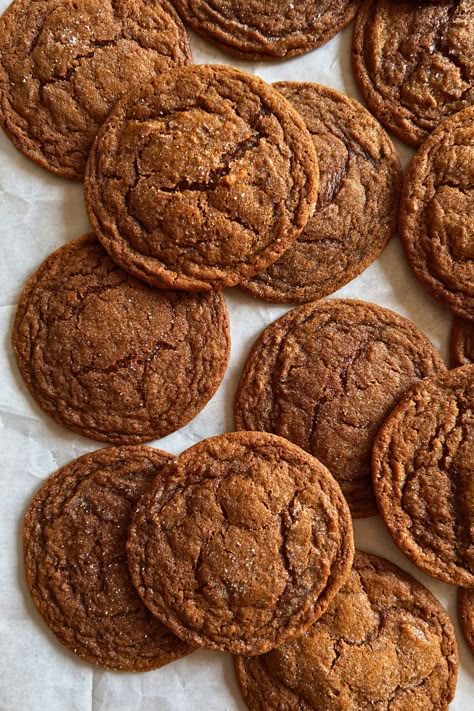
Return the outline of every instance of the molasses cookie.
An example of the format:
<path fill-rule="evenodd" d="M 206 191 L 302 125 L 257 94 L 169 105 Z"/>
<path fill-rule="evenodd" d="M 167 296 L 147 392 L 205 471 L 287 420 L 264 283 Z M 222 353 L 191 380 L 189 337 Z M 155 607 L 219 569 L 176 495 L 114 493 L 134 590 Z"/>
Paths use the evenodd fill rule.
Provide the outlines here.
<path fill-rule="evenodd" d="M 459 620 L 465 639 L 474 655 L 474 590 L 469 590 L 460 588 L 458 591 L 458 612 Z"/>
<path fill-rule="evenodd" d="M 450 343 L 450 361 L 453 368 L 474 363 L 474 322 L 455 317 L 452 325 Z"/>
<path fill-rule="evenodd" d="M 158 668 L 193 651 L 155 618 L 142 603 L 130 579 L 125 546 L 129 523 L 136 503 L 172 456 L 151 447 L 135 446 L 104 449 L 80 457 L 53 474 L 42 486 L 32 501 L 26 514 L 24 528 L 24 556 L 27 583 L 35 604 L 45 621 L 62 643 L 88 661 L 112 669 L 134 671 L 146 671 Z"/>
<path fill-rule="evenodd" d="M 377 512 L 371 481 L 370 454 L 374 437 L 380 425 L 400 398 L 413 383 L 444 368 L 442 360 L 432 345 L 414 324 L 391 311 L 376 305 L 354 300 L 323 300 L 292 310 L 265 329 L 251 351 L 238 386 L 234 408 L 236 429 L 269 431 L 287 438 L 320 459 L 338 480 L 354 517 L 369 516 Z"/>
<path fill-rule="evenodd" d="M 353 555 L 353 538 L 350 514 L 337 482 L 320 462 L 283 438 L 265 433 L 237 432 L 207 439 L 187 450 L 165 469 L 140 502 L 132 523 L 127 547 L 132 578 L 142 599 L 152 612 L 178 636 L 193 645 L 251 655 L 264 652 L 298 636 L 321 615 L 350 572 Z"/>
<path fill-rule="evenodd" d="M 413 146 L 419 146 L 440 122 L 449 116 L 474 103 L 474 0 L 440 0 L 421 2 L 410 0 L 365 0 L 357 15 L 354 28 L 352 62 L 356 80 L 367 104 L 377 118 L 400 139 Z"/>
<path fill-rule="evenodd" d="M 440 125 L 427 139 L 412 160 L 405 177 L 400 208 L 400 234 L 408 261 L 417 278 L 436 300 L 461 317 L 474 321 L 474 106 L 455 115 Z"/>
<path fill-rule="evenodd" d="M 469 365 L 432 376 L 418 383 L 408 392 L 382 425 L 374 443 L 372 460 L 374 488 L 380 511 L 396 544 L 413 563 L 427 574 L 446 582 L 463 587 L 474 587 L 474 365 Z"/>
<path fill-rule="evenodd" d="M 264 271 L 241 285 L 244 290 L 260 298 L 278 302 L 304 302 L 320 298 L 337 290 L 364 270 L 380 253 L 396 229 L 399 196 L 402 178 L 400 162 L 394 146 L 378 122 L 356 101 L 334 90 L 317 84 L 294 82 L 280 82 L 274 85 L 293 105 L 302 116 L 312 137 L 317 152 L 320 174 L 320 188 L 315 210 L 299 239 L 286 251 L 280 259 Z"/>
<path fill-rule="evenodd" d="M 320 709 L 326 711 L 360 711 L 366 709 L 409 711 L 423 711 L 428 708 L 445 711 L 454 696 L 458 667 L 457 646 L 453 626 L 446 612 L 430 591 L 412 577 L 385 559 L 356 551 L 352 570 L 349 578 L 333 600 L 324 616 L 307 630 L 304 635 L 262 656 L 236 658 L 237 677 L 248 708 L 252 711 L 292 711 L 296 709 Z"/>
<path fill-rule="evenodd" d="M 212 2 L 208 0 L 173 0 L 175 6 L 185 22 L 195 31 L 206 39 L 213 42 L 226 52 L 249 60 L 261 60 L 280 59 L 303 54 L 327 42 L 352 20 L 360 4 L 360 0 L 266 0 L 237 0 L 237 2 Z"/>
<path fill-rule="evenodd" d="M 90 155 L 86 178 L 86 204 L 91 222 L 99 238 L 114 260 L 135 276 L 155 286 L 196 291 L 233 285 L 259 272 L 277 259 L 301 233 L 314 208 L 318 184 L 317 158 L 311 137 L 298 113 L 279 93 L 259 78 L 230 67 L 207 65 L 196 65 L 167 72 L 145 87 L 141 87 L 120 101 L 99 132 Z"/>
<path fill-rule="evenodd" d="M 43 167 L 66 178 L 82 179 L 88 154 L 98 129 L 117 100 L 136 83 L 144 84 L 157 74 L 172 67 L 190 63 L 192 58 L 186 34 L 178 16 L 167 0 L 14 0 L 0 20 L 0 124 L 17 149 Z"/>
<path fill-rule="evenodd" d="M 19 302 L 13 332 L 13 347 L 20 371 L 31 393 L 41 408 L 63 426 L 93 439 L 114 443 L 133 444 L 161 437 L 182 427 L 202 409 L 220 384 L 228 361 L 230 347 L 228 317 L 224 299 L 220 293 L 196 294 L 152 289 L 129 275 L 113 262 L 92 233 L 64 246 L 49 256 L 27 283 Z"/>

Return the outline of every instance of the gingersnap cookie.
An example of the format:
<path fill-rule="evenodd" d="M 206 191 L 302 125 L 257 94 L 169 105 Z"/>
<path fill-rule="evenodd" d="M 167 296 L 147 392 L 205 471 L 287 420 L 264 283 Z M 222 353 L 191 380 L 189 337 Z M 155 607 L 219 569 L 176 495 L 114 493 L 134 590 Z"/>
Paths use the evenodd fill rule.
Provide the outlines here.
<path fill-rule="evenodd" d="M 383 558 L 356 551 L 350 576 L 331 603 L 326 613 L 300 637 L 262 656 L 236 658 L 237 677 L 246 703 L 250 711 L 292 711 L 296 709 L 323 709 L 327 711 L 358 711 L 362 709 L 395 709 L 402 711 L 446 710 L 454 696 L 459 662 L 454 630 L 450 618 L 436 598 L 417 580 Z"/>
<path fill-rule="evenodd" d="M 318 179 L 317 160 L 313 143 L 301 117 L 279 93 L 259 78 L 230 67 L 206 65 L 174 69 L 158 77 L 146 87 L 141 87 L 120 101 L 99 132 L 90 155 L 85 184 L 87 210 L 97 235 L 114 260 L 135 276 L 155 286 L 191 290 L 205 290 L 233 285 L 264 269 L 281 255 L 299 235 L 313 210 L 317 195 Z"/>
<path fill-rule="evenodd" d="M 266 433 L 237 432 L 206 439 L 186 451 L 167 467 L 140 501 L 131 525 L 127 548 L 132 579 L 147 607 L 176 634 L 188 643 L 213 649 L 253 655 L 263 652 L 299 635 L 323 613 L 349 573 L 353 556 L 353 536 L 350 514 L 337 482 L 320 462 L 286 440 Z"/>
<path fill-rule="evenodd" d="M 408 388 L 419 379 L 445 369 L 442 360 L 430 342 L 414 324 L 390 310 L 361 300 L 322 300 L 292 310 L 265 329 L 255 344 L 248 358 L 239 383 L 234 406 L 236 429 L 263 430 L 285 437 L 320 459 L 337 479 L 348 502 L 353 518 L 374 515 L 377 509 L 371 482 L 370 456 L 373 440 L 381 423 Z"/>
<path fill-rule="evenodd" d="M 432 376 L 418 383 L 407 393 L 383 424 L 375 439 L 372 457 L 374 489 L 381 514 L 396 544 L 409 559 L 425 573 L 446 582 L 463 587 L 474 587 L 474 365 L 469 365 Z"/>
<path fill-rule="evenodd" d="M 197 33 L 230 54 L 246 59 L 258 60 L 282 59 L 306 53 L 328 41 L 352 20 L 360 4 L 360 0 L 273 0 L 265 2 L 258 0 L 231 2 L 210 2 L 210 0 L 173 0 L 174 5 L 185 22 Z"/>
<path fill-rule="evenodd" d="M 439 0 L 415 3 L 411 0 L 364 0 L 356 17 L 353 37 L 352 62 L 355 78 L 371 112 L 400 139 L 413 146 L 419 146 L 443 119 L 474 103 L 474 0 Z"/>
<path fill-rule="evenodd" d="M 405 177 L 400 208 L 400 234 L 408 262 L 416 277 L 435 299 L 459 316 L 474 320 L 474 106 L 453 116 L 438 127 L 424 143 L 412 160 Z"/>
<path fill-rule="evenodd" d="M 112 261 L 92 233 L 62 247 L 47 258 L 26 284 L 17 309 L 13 332 L 13 348 L 21 374 L 38 405 L 61 425 L 93 439 L 112 443 L 133 444 L 162 437 L 182 427 L 202 409 L 220 384 L 228 362 L 230 347 L 227 309 L 222 295 L 217 293 L 197 294 L 152 289 L 129 275 Z"/>
<path fill-rule="evenodd" d="M 450 343 L 450 361 L 453 368 L 474 363 L 474 322 L 455 317 L 452 325 Z"/>
<path fill-rule="evenodd" d="M 461 628 L 466 641 L 472 652 L 474 655 L 474 590 L 463 589 L 461 587 L 458 591 L 458 615 Z"/>
<path fill-rule="evenodd" d="M 0 124 L 17 149 L 33 161 L 54 173 L 70 179 L 82 179 L 88 155 L 98 129 L 119 97 L 137 83 L 144 84 L 156 75 L 172 67 L 193 62 L 185 30 L 174 8 L 165 0 L 14 0 L 0 20 Z"/>
<path fill-rule="evenodd" d="M 293 105 L 302 116 L 312 137 L 317 152 L 320 174 L 320 187 L 315 211 L 300 236 L 278 261 L 240 286 L 253 295 L 271 301 L 284 302 L 304 302 L 320 298 L 337 290 L 360 273 L 375 260 L 395 231 L 402 177 L 400 162 L 394 146 L 378 122 L 356 101 L 332 89 L 317 84 L 294 82 L 280 82 L 274 85 Z"/>
<path fill-rule="evenodd" d="M 26 514 L 24 526 L 24 558 L 27 583 L 35 605 L 47 624 L 62 643 L 87 661 L 111 669 L 134 671 L 146 671 L 158 668 L 194 650 L 177 638 L 149 612 L 138 596 L 130 578 L 125 547 L 129 523 L 136 503 L 172 456 L 159 450 L 142 446 L 103 449 L 78 458 L 49 477 L 33 499 Z"/>

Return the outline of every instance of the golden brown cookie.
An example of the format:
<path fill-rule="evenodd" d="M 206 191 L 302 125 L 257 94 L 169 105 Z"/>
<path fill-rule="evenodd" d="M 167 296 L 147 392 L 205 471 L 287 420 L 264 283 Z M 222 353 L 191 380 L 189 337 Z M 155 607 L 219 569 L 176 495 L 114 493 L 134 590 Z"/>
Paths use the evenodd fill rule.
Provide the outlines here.
<path fill-rule="evenodd" d="M 381 126 L 361 104 L 337 91 L 317 84 L 297 82 L 280 82 L 274 85 L 292 104 L 302 116 L 315 144 L 320 172 L 320 188 L 315 211 L 300 236 L 278 261 L 251 279 L 241 284 L 241 288 L 255 296 L 271 301 L 286 303 L 304 302 L 320 298 L 337 290 L 360 273 L 376 259 L 396 229 L 402 177 L 400 162 L 394 146 Z"/>
<path fill-rule="evenodd" d="M 166 0 L 15 0 L 0 19 L 0 124 L 17 149 L 43 167 L 66 178 L 82 179 L 88 154 L 98 129 L 117 100 L 136 83 L 143 83 L 167 69 L 192 62 L 192 57 L 186 34 L 178 15 Z"/>
<path fill-rule="evenodd" d="M 213 42 L 226 52 L 246 59 L 257 60 L 283 59 L 306 53 L 328 41 L 353 19 L 361 0 L 265 0 L 240 0 L 212 2 L 212 0 L 173 0 L 174 5 L 186 23 L 195 31 L 206 39 Z"/>
<path fill-rule="evenodd" d="M 370 454 L 373 440 L 380 425 L 400 398 L 413 383 L 444 368 L 444 364 L 434 347 L 414 324 L 388 309 L 362 301 L 333 299 L 320 301 L 292 310 L 265 329 L 251 351 L 241 377 L 236 396 L 234 408 L 236 428 L 268 431 L 286 437 L 320 459 L 338 480 L 354 517 L 369 516 L 377 512 L 371 481 Z"/>
<path fill-rule="evenodd" d="M 129 275 L 113 262 L 92 233 L 64 246 L 48 257 L 26 284 L 17 309 L 12 340 L 19 369 L 31 393 L 41 408 L 63 426 L 93 439 L 114 443 L 133 444 L 161 437 L 182 427 L 202 409 L 220 384 L 228 362 L 230 348 L 228 316 L 224 299 L 220 293 L 196 294 L 152 289 Z"/>
<path fill-rule="evenodd" d="M 33 499 L 26 514 L 24 526 L 24 558 L 27 583 L 37 609 L 59 640 L 71 650 L 89 662 L 111 669 L 134 671 L 146 671 L 158 668 L 193 651 L 150 614 L 135 591 L 129 575 L 125 546 L 128 528 L 136 503 L 172 456 L 159 450 L 142 446 L 103 449 L 81 457 L 62 468 L 46 480 Z"/>
<path fill-rule="evenodd" d="M 400 139 L 413 146 L 419 146 L 440 122 L 449 116 L 474 103 L 474 0 L 440 0 L 421 2 L 410 0 L 365 0 L 357 14 L 354 28 L 352 58 L 354 74 L 364 98 L 373 114 Z"/>
<path fill-rule="evenodd" d="M 318 173 L 315 149 L 302 119 L 291 105 L 274 89 L 259 78 L 230 67 L 206 65 L 174 69 L 160 76 L 145 88 L 141 87 L 120 101 L 99 132 L 90 155 L 85 183 L 86 205 L 92 225 L 112 258 L 136 277 L 158 287 L 203 290 L 233 285 L 261 271 L 280 256 L 300 234 L 313 210 L 317 195 Z"/>
<path fill-rule="evenodd" d="M 453 368 L 474 363 L 474 322 L 455 317 L 452 325 L 450 343 L 450 363 Z"/>
<path fill-rule="evenodd" d="M 382 425 L 374 443 L 372 458 L 374 488 L 380 512 L 396 544 L 415 565 L 426 573 L 445 582 L 465 587 L 474 587 L 474 365 L 469 365 L 427 378 L 415 385 L 405 396 Z"/>
<path fill-rule="evenodd" d="M 458 614 L 460 625 L 466 641 L 473 654 L 474 654 L 474 589 L 471 590 L 459 588 L 458 593 Z"/>
<path fill-rule="evenodd" d="M 435 299 L 461 317 L 474 321 L 474 105 L 453 116 L 438 127 L 423 144 L 410 163 L 404 182 L 400 207 L 400 234 L 408 261 L 416 277 Z"/>
<path fill-rule="evenodd" d="M 350 572 L 353 555 L 353 535 L 349 510 L 338 485 L 325 467 L 317 460 L 286 440 L 266 433 L 238 432 L 207 439 L 187 450 L 165 469 L 140 502 L 132 523 L 127 547 L 132 578 L 142 599 L 152 612 L 178 636 L 193 645 L 251 655 L 263 652 L 299 635 L 322 614 Z"/>
<path fill-rule="evenodd" d="M 352 570 L 349 578 L 332 601 L 325 615 L 300 637 L 262 656 L 236 658 L 237 677 L 248 708 L 252 711 L 293 711 L 297 709 L 325 711 L 359 711 L 367 709 L 407 711 L 424 711 L 428 708 L 445 711 L 454 696 L 458 667 L 457 645 L 451 620 L 439 602 L 421 583 L 385 559 L 356 551 Z"/>

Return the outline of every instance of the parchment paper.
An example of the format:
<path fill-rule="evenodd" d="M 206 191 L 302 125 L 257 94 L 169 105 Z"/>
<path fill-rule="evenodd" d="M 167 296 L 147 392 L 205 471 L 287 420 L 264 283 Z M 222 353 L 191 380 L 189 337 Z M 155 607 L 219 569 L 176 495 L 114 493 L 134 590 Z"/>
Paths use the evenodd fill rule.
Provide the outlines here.
<path fill-rule="evenodd" d="M 234 676 L 230 655 L 201 651 L 155 672 L 136 674 L 99 671 L 62 647 L 36 612 L 24 581 L 21 538 L 22 518 L 31 498 L 45 478 L 72 459 L 101 445 L 60 428 L 41 412 L 27 392 L 14 363 L 10 343 L 10 331 L 17 301 L 25 280 L 50 252 L 90 229 L 83 205 L 82 186 L 53 176 L 20 155 L 0 131 L 0 311 L 2 342 L 0 354 L 0 439 L 1 465 L 0 488 L 0 648 L 3 668 L 0 673 L 0 711 L 232 711 L 245 709 Z M 205 409 L 184 429 L 154 444 L 176 454 L 203 438 L 233 429 L 232 401 L 239 374 L 249 348 L 263 328 L 289 309 L 285 306 L 269 305 L 232 289 L 226 291 L 232 330 L 232 357 L 223 384 Z M 396 237 L 372 266 L 335 295 L 365 299 L 391 308 L 414 321 L 446 356 L 451 315 L 429 298 L 410 273 Z M 207 62 L 233 64 L 269 80 L 303 80 L 320 82 L 360 99 L 350 69 L 351 25 L 325 46 L 302 57 L 283 62 L 254 63 L 235 60 L 193 35 L 191 39 L 196 64 Z M 448 610 L 456 626 L 461 662 L 461 669 L 453 711 L 474 710 L 474 660 L 463 641 L 456 618 L 456 589 L 424 576 L 405 559 L 392 542 L 379 517 L 355 522 L 357 547 L 386 557 L 414 575 L 436 594 Z M 413 151 L 397 143 L 405 167 Z M 6 8 L 8 0 L 0 0 L 0 12 Z"/>

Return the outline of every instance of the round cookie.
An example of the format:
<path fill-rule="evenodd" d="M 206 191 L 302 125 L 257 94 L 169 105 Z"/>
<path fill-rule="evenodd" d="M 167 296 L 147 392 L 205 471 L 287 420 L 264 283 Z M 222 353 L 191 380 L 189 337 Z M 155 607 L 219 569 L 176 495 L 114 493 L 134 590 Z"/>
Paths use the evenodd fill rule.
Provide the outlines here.
<path fill-rule="evenodd" d="M 458 614 L 460 625 L 467 643 L 467 644 L 474 655 L 474 590 L 463 589 L 461 587 L 458 591 Z"/>
<path fill-rule="evenodd" d="M 444 118 L 474 103 L 474 5 L 473 0 L 437 0 L 433 2 L 414 2 L 410 0 L 364 0 L 356 17 L 353 36 L 352 61 L 355 78 L 371 112 L 402 141 L 418 147 Z"/>
<path fill-rule="evenodd" d="M 337 290 L 360 273 L 375 260 L 395 231 L 398 217 L 398 204 L 402 178 L 400 162 L 394 146 L 378 122 L 356 101 L 332 89 L 317 84 L 297 82 L 280 82 L 274 85 L 293 105 L 302 116 L 312 137 L 317 152 L 320 174 L 320 187 L 316 209 L 299 238 L 273 265 L 240 286 L 245 290 L 260 298 L 283 303 L 304 302 L 320 298 Z"/>
<path fill-rule="evenodd" d="M 388 309 L 362 301 L 333 299 L 320 301 L 292 310 L 265 329 L 251 351 L 240 380 L 234 406 L 236 429 L 269 431 L 287 438 L 320 459 L 337 479 L 348 502 L 353 518 L 374 515 L 377 509 L 371 482 L 370 455 L 373 440 L 380 425 L 402 395 L 417 380 L 444 369 L 444 364 L 433 346 L 414 324 Z"/>
<path fill-rule="evenodd" d="M 31 393 L 41 408 L 63 426 L 93 439 L 112 443 L 133 444 L 162 437 L 182 427 L 202 409 L 218 387 L 226 369 L 230 348 L 228 315 L 224 299 L 220 293 L 196 294 L 152 289 L 129 275 L 113 263 L 92 233 L 62 247 L 47 258 L 26 284 L 17 309 L 12 338 L 14 351 L 20 371 Z"/>
<path fill-rule="evenodd" d="M 417 278 L 436 300 L 461 317 L 474 321 L 474 105 L 443 122 L 428 138 L 411 161 L 404 182 L 400 207 L 400 234 L 408 262 Z"/>
<path fill-rule="evenodd" d="M 352 20 L 360 4 L 360 0 L 272 0 L 264 2 L 260 0 L 242 0 L 214 3 L 209 0 L 173 0 L 174 4 L 184 21 L 198 34 L 217 45 L 226 52 L 250 60 L 261 60 L 282 59 L 306 53 L 328 41 Z"/>
<path fill-rule="evenodd" d="M 34 603 L 47 624 L 62 643 L 87 661 L 110 669 L 134 671 L 146 671 L 158 668 L 193 651 L 150 614 L 133 587 L 127 566 L 126 543 L 128 528 L 136 503 L 172 456 L 159 450 L 142 446 L 104 449 L 82 456 L 59 470 L 45 481 L 27 509 L 24 526 L 24 557 L 26 578 Z"/>
<path fill-rule="evenodd" d="M 463 587 L 474 587 L 474 466 L 473 453 L 474 431 L 474 365 L 469 365 L 432 376 L 416 384 L 404 397 L 382 425 L 374 443 L 372 458 L 374 488 L 380 511 L 395 543 L 410 560 L 425 573 L 446 582 Z"/>
<path fill-rule="evenodd" d="M 349 510 L 338 485 L 325 467 L 317 460 L 282 438 L 265 433 L 239 432 L 206 439 L 186 451 L 168 466 L 140 502 L 132 523 L 127 547 L 132 578 L 145 605 L 179 637 L 191 644 L 212 649 L 252 655 L 261 653 L 299 635 L 322 614 L 350 572 L 353 555 L 353 534 Z"/>
<path fill-rule="evenodd" d="M 0 20 L 0 124 L 17 149 L 39 165 L 62 177 L 82 180 L 88 155 L 98 129 L 117 100 L 135 84 L 149 81 L 153 76 L 172 67 L 193 62 L 185 30 L 174 8 L 165 0 L 80 0 L 14 0 Z"/>
<path fill-rule="evenodd" d="M 437 599 L 418 581 L 385 559 L 357 551 L 350 576 L 333 600 L 324 616 L 307 630 L 304 635 L 262 656 L 236 658 L 237 677 L 248 708 L 252 711 L 292 711 L 296 709 L 323 709 L 327 711 L 359 711 L 363 709 L 395 709 L 402 711 L 446 710 L 454 696 L 459 661 L 454 630 L 449 617 Z"/>
<path fill-rule="evenodd" d="M 99 132 L 89 158 L 85 185 L 86 205 L 91 222 L 98 236 L 115 261 L 135 276 L 155 286 L 196 291 L 234 285 L 262 270 L 279 257 L 301 233 L 314 208 L 318 185 L 317 159 L 313 143 L 301 117 L 279 93 L 259 78 L 230 67 L 206 65 L 170 70 L 145 87 L 136 90 L 120 101 Z"/>
<path fill-rule="evenodd" d="M 452 325 L 450 343 L 450 361 L 453 368 L 474 363 L 474 322 L 455 317 Z"/>

